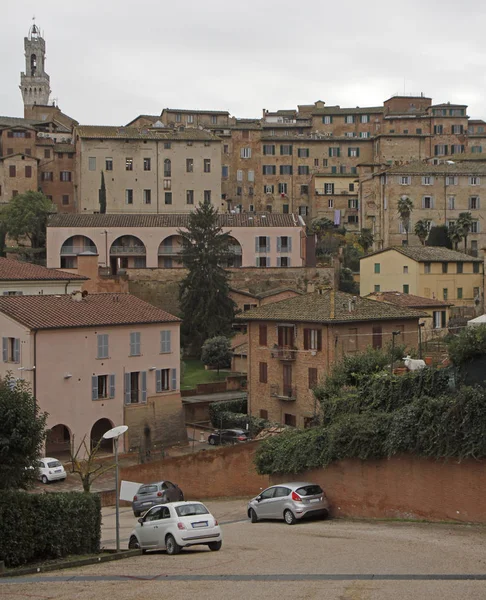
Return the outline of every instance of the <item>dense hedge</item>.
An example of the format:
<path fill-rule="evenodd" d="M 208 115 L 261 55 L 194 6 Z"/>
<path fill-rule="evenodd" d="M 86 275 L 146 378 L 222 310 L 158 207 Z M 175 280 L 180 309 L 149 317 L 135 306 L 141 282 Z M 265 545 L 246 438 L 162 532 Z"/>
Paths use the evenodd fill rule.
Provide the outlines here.
<path fill-rule="evenodd" d="M 234 413 L 247 414 L 247 402 L 246 398 L 240 398 L 238 399 L 218 402 L 214 402 L 209 405 L 209 413 L 211 422 L 214 427 L 221 427 L 221 413 Z M 229 427 L 223 424 L 222 427 Z"/>
<path fill-rule="evenodd" d="M 75 492 L 58 493 L 31 494 L 15 491 L 4 491 L 0 496 L 0 560 L 4 560 L 7 567 L 13 567 L 41 560 L 58 558 L 70 555 L 96 553 L 100 551 L 101 528 L 101 503 L 98 495 Z"/>

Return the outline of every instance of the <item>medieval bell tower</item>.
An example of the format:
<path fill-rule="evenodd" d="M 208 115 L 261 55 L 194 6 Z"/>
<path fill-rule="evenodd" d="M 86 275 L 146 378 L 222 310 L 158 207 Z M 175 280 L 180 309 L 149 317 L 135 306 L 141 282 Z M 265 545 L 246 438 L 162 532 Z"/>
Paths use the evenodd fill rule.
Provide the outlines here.
<path fill-rule="evenodd" d="M 21 72 L 21 83 L 20 87 L 24 103 L 24 107 L 35 105 L 47 105 L 49 100 L 50 91 L 50 80 L 49 76 L 45 71 L 45 42 L 37 25 L 34 23 L 29 30 L 28 37 L 24 37 L 25 61 L 25 72 Z"/>

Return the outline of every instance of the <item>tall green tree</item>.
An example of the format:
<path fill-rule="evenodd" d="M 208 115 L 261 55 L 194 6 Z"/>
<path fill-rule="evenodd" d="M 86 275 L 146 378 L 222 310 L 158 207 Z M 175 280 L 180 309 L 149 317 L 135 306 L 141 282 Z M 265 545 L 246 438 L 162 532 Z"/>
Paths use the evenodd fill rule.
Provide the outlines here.
<path fill-rule="evenodd" d="M 473 222 L 472 214 L 469 211 L 460 213 L 457 221 L 457 225 L 461 233 L 461 235 L 464 240 L 464 252 L 467 252 L 467 239 L 470 232 L 472 228 Z"/>
<path fill-rule="evenodd" d="M 99 195 L 100 214 L 105 214 L 106 212 L 106 187 L 105 182 L 104 173 L 105 172 L 101 171 L 101 181 Z"/>
<path fill-rule="evenodd" d="M 440 225 L 436 226 L 431 226 L 429 234 L 425 244 L 428 246 L 435 246 L 446 247 L 450 249 L 452 248 L 451 240 L 449 238 L 448 233 L 448 229 L 446 225 Z"/>
<path fill-rule="evenodd" d="M 32 484 L 36 477 L 36 470 L 29 467 L 35 467 L 40 455 L 46 435 L 46 426 L 47 414 L 41 412 L 35 400 L 24 382 L 16 380 L 9 374 L 0 381 L 0 490 L 27 488 Z"/>
<path fill-rule="evenodd" d="M 3 210 L 0 215 L 3 222 L 3 226 L 10 237 L 17 241 L 21 241 L 26 238 L 30 241 L 32 248 L 45 248 L 46 244 L 46 231 L 49 215 L 55 212 L 55 208 L 51 201 L 41 192 L 33 191 L 29 191 L 22 194 L 16 195 Z"/>
<path fill-rule="evenodd" d="M 358 243 L 362 246 L 364 253 L 368 253 L 369 249 L 373 246 L 374 240 L 374 236 L 371 229 L 367 228 L 362 228 L 360 234 L 358 238 Z"/>
<path fill-rule="evenodd" d="M 235 315 L 236 305 L 229 295 L 229 276 L 223 265 L 228 258 L 230 237 L 229 233 L 224 233 L 219 225 L 217 210 L 210 204 L 199 204 L 195 211 L 190 214 L 187 230 L 178 230 L 183 240 L 183 249 L 181 255 L 183 265 L 189 272 L 180 284 L 179 294 L 181 311 L 183 318 L 182 330 L 184 346 L 191 346 L 192 351 L 199 353 L 203 343 L 206 339 L 222 335 L 229 337 L 232 333 L 232 324 Z"/>
<path fill-rule="evenodd" d="M 448 227 L 448 232 L 449 238 L 454 249 L 454 250 L 458 250 L 458 246 L 463 236 L 460 228 L 457 223 L 450 223 Z"/>
<path fill-rule="evenodd" d="M 413 203 L 411 199 L 406 196 L 403 196 L 398 199 L 397 208 L 399 216 L 406 234 L 407 245 L 408 243 L 410 226 L 411 218 L 411 214 L 413 210 Z"/>
<path fill-rule="evenodd" d="M 430 230 L 431 221 L 427 219 L 420 219 L 416 224 L 414 230 L 415 235 L 419 238 L 420 241 L 424 246 L 426 241 L 429 234 Z"/>

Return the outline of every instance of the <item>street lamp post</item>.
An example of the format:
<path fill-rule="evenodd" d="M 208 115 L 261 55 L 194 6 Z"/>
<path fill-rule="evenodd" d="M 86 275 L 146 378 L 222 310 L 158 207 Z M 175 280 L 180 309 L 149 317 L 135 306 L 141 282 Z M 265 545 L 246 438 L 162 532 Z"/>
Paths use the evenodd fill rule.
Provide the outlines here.
<path fill-rule="evenodd" d="M 115 490 L 116 510 L 115 514 L 116 518 L 116 551 L 119 552 L 120 550 L 119 518 L 119 501 L 118 478 L 118 438 L 127 431 L 128 427 L 126 425 L 122 425 L 112 428 L 103 434 L 103 439 L 113 439 L 115 458 Z"/>

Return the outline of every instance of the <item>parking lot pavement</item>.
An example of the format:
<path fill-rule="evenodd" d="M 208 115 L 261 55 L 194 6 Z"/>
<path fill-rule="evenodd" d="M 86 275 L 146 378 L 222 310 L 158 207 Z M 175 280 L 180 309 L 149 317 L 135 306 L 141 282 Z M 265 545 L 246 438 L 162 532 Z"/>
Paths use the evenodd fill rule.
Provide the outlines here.
<path fill-rule="evenodd" d="M 246 500 L 208 500 L 207 506 L 222 524 L 224 542 L 220 552 L 212 552 L 204 547 L 185 550 L 179 556 L 168 556 L 161 551 L 120 561 L 25 578 L 14 584 L 0 581 L 0 598 L 63 600 L 69 598 L 80 600 L 103 598 L 116 595 L 117 600 L 149 600 L 162 597 L 187 598 L 197 595 L 198 600 L 246 597 L 262 600 L 277 598 L 341 600 L 484 600 L 486 596 L 486 552 L 484 542 L 485 527 L 397 522 L 350 521 L 346 520 L 308 521 L 289 526 L 282 522 L 260 522 L 252 525 L 245 517 Z M 114 509 L 103 509 L 103 537 L 105 545 L 114 539 Z M 129 531 L 136 521 L 130 510 L 123 509 L 121 515 L 123 544 L 125 548 Z"/>

